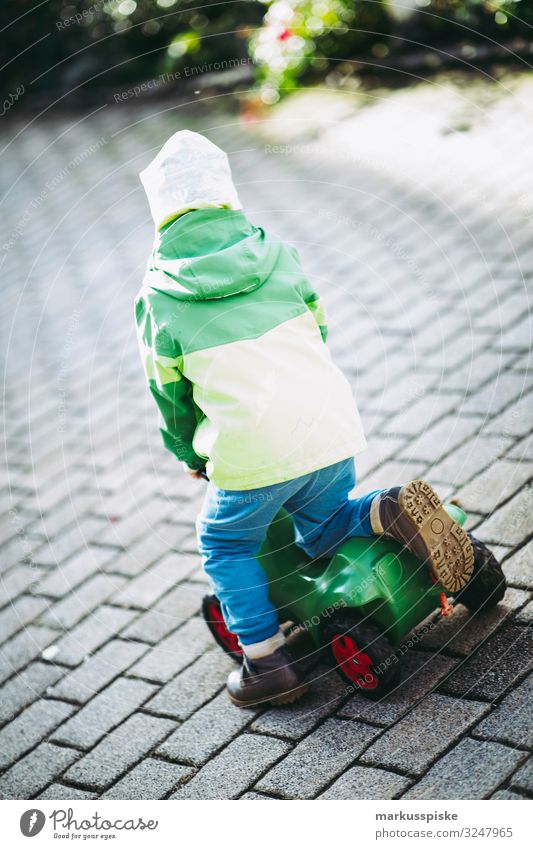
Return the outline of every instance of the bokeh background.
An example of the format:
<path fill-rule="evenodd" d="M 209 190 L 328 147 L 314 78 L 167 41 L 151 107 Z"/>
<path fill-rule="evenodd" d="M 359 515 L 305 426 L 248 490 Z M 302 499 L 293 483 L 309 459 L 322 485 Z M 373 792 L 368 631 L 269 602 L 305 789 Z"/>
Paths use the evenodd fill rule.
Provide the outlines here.
<path fill-rule="evenodd" d="M 272 105 L 281 94 L 313 81 L 353 90 L 365 82 L 390 75 L 392 82 L 406 82 L 411 78 L 454 66 L 481 69 L 500 61 L 523 69 L 532 53 L 533 6 L 524 0 L 281 0 L 232 0 L 206 4 L 180 0 L 72 0 L 54 0 L 44 3 L 15 0 L 2 8 L 3 30 L 9 32 L 2 46 L 6 61 L 3 84 L 7 95 L 23 86 L 25 100 L 38 105 L 59 100 L 76 104 L 100 101 L 112 90 L 170 74 L 161 84 L 172 90 L 181 89 L 187 67 L 200 66 L 196 73 L 205 74 L 210 66 L 226 61 L 241 69 L 229 79 L 233 90 L 249 96 L 249 82 L 256 81 L 258 101 Z"/>
<path fill-rule="evenodd" d="M 204 3 L 136 0 L 69 3 L 51 1 L 2 4 L 1 211 L 2 492 L 0 502 L 0 789 L 1 798 L 491 798 L 521 800 L 532 797 L 531 734 L 532 499 L 531 284 L 533 276 L 533 144 L 532 7 L 530 2 L 346 2 L 339 0 Z M 132 309 L 154 233 L 138 175 L 170 135 L 183 127 L 203 132 L 228 152 L 238 190 L 250 218 L 294 243 L 329 312 L 331 351 L 354 387 L 370 447 L 357 461 L 360 491 L 423 476 L 469 511 L 468 527 L 496 551 L 510 585 L 502 604 L 472 617 L 460 604 L 449 621 L 433 615 L 422 634 L 402 645 L 403 681 L 392 696 L 374 706 L 352 691 L 316 656 L 312 694 L 287 710 L 240 711 L 228 702 L 223 686 L 231 664 L 214 645 L 198 612 L 207 587 L 196 552 L 193 523 L 205 485 L 188 478 L 162 446 L 138 355 Z"/>

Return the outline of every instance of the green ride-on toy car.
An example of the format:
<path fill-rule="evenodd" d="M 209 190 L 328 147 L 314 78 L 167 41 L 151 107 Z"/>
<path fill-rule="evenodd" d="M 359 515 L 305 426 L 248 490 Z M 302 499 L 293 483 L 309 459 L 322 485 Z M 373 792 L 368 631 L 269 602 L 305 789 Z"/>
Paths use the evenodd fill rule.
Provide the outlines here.
<path fill-rule="evenodd" d="M 363 695 L 371 699 L 380 699 L 398 683 L 400 667 L 396 650 L 407 635 L 440 606 L 445 616 L 454 609 L 427 567 L 397 542 L 386 537 L 350 538 L 341 545 L 331 559 L 311 559 L 294 542 L 294 527 L 290 515 L 282 509 L 270 525 L 259 559 L 268 577 L 270 598 L 278 611 L 280 622 L 290 621 L 300 630 L 307 632 L 317 650 L 326 650 L 333 665 L 344 678 Z M 469 534 L 474 549 L 475 559 L 473 575 L 454 598 L 473 612 L 491 608 L 502 599 L 505 592 L 505 579 L 500 566 L 488 548 Z M 217 643 L 236 660 L 241 660 L 242 651 L 237 638 L 226 626 L 219 601 L 215 595 L 207 595 L 203 602 L 203 615 Z M 446 504 L 446 510 L 462 526 L 467 518 L 465 512 L 456 504 Z"/>

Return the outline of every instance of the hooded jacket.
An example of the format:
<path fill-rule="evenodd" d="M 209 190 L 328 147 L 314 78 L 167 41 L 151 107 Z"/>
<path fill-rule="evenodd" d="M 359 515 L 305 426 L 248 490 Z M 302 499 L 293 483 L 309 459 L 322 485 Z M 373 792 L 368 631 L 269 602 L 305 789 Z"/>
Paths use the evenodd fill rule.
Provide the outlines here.
<path fill-rule="evenodd" d="M 187 176 L 195 185 L 189 190 L 180 182 L 179 163 L 162 170 L 172 174 L 173 197 L 167 204 L 161 170 L 161 153 L 141 176 L 150 199 L 149 168 L 157 175 L 157 197 L 149 200 L 158 231 L 143 283 L 135 303 L 138 336 L 146 377 L 162 418 L 161 434 L 167 448 L 192 469 L 203 469 L 219 489 L 248 490 L 289 480 L 347 458 L 367 448 L 361 422 L 348 382 L 332 360 L 325 342 L 327 333 L 323 307 L 304 274 L 296 250 L 250 222 L 240 208 L 225 154 L 201 136 L 219 154 L 202 163 L 202 155 L 195 160 L 204 181 L 195 178 L 190 155 L 187 159 Z M 213 187 L 205 169 L 210 167 L 219 174 Z M 172 204 L 180 216 L 170 221 Z M 194 133 L 187 133 L 187 144 L 194 143 Z M 183 152 L 183 137 L 176 146 Z"/>

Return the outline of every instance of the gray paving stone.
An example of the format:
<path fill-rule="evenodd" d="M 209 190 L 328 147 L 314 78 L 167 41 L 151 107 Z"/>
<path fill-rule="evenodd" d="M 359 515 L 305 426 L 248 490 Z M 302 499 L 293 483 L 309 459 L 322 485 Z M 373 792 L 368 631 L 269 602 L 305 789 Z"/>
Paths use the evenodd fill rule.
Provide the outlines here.
<path fill-rule="evenodd" d="M 108 735 L 95 747 L 68 770 L 65 776 L 72 783 L 103 790 L 115 781 L 175 728 L 177 724 L 169 720 L 149 716 L 142 714 L 135 714 Z"/>
<path fill-rule="evenodd" d="M 45 648 L 57 638 L 57 632 L 49 628 L 29 626 L 16 636 L 0 647 L 0 684 L 6 680 L 32 660 L 38 657 Z"/>
<path fill-rule="evenodd" d="M 205 594 L 210 592 L 210 584 L 209 579 L 200 563 L 196 569 L 191 572 L 188 579 L 189 583 L 194 583 L 200 585 L 203 590 L 204 595 Z"/>
<path fill-rule="evenodd" d="M 397 798 L 411 785 L 412 780 L 394 773 L 379 769 L 370 767 L 354 766 L 341 775 L 329 788 L 320 795 L 318 799 L 345 800 L 368 799 L 392 799 Z"/>
<path fill-rule="evenodd" d="M 421 775 L 437 757 L 475 723 L 488 709 L 486 705 L 472 701 L 462 701 L 437 694 L 430 694 L 411 711 L 374 743 L 361 757 L 361 762 L 374 766 L 395 769 L 415 775 Z"/>
<path fill-rule="evenodd" d="M 501 343 L 498 347 L 506 350 L 519 351 L 526 351 L 526 358 L 529 354 L 531 346 L 531 320 L 529 315 L 526 315 L 520 322 L 504 329 L 501 336 Z M 521 366 L 522 356 L 512 364 L 514 369 Z"/>
<path fill-rule="evenodd" d="M 77 750 L 55 746 L 47 743 L 43 743 L 16 763 L 0 777 L 0 799 L 27 799 L 32 798 L 59 776 L 80 756 Z"/>
<path fill-rule="evenodd" d="M 525 395 L 488 423 L 486 429 L 487 432 L 504 434 L 506 436 L 512 436 L 521 437 L 527 434 L 531 429 L 531 422 L 533 407 L 533 394 Z"/>
<path fill-rule="evenodd" d="M 23 592 L 27 590 L 31 591 L 34 586 L 38 585 L 39 580 L 45 570 L 33 566 L 23 564 L 10 569 L 7 573 L 3 574 L 0 583 L 0 607 L 13 600 Z"/>
<path fill-rule="evenodd" d="M 117 576 L 104 574 L 97 574 L 90 578 L 84 583 L 47 610 L 40 618 L 40 622 L 51 627 L 70 629 L 91 612 L 110 597 L 120 587 L 124 584 L 125 579 Z"/>
<path fill-rule="evenodd" d="M 484 326 L 491 326 L 496 329 L 506 328 L 511 324 L 511 330 L 508 335 L 512 339 L 514 334 L 512 329 L 518 319 L 522 317 L 525 308 L 527 310 L 527 302 L 522 291 L 518 291 L 502 299 L 498 299 L 497 303 L 480 318 Z M 496 343 L 497 350 L 500 350 L 500 344 Z"/>
<path fill-rule="evenodd" d="M 529 757 L 528 759 L 512 777 L 511 782 L 511 786 L 527 793 L 533 793 L 533 757 Z"/>
<path fill-rule="evenodd" d="M 66 500 L 55 506 L 50 510 L 45 512 L 37 511 L 37 516 L 31 523 L 30 529 L 32 533 L 37 533 L 48 539 L 54 538 L 68 527 L 72 525 L 89 510 L 96 500 L 95 494 L 91 492 L 82 493 L 78 492 L 73 494 Z"/>
<path fill-rule="evenodd" d="M 163 799 L 193 774 L 193 770 L 177 764 L 173 764 L 151 758 L 147 758 L 140 763 L 123 778 L 102 795 L 102 799 Z"/>
<path fill-rule="evenodd" d="M 312 686 L 309 692 L 300 700 L 294 704 L 281 707 L 270 707 L 265 711 L 253 722 L 252 730 L 264 733 L 268 733 L 287 738 L 297 740 L 301 738 L 311 730 L 324 718 L 335 712 L 342 698 L 346 696 L 350 688 L 338 675 L 335 671 L 321 666 L 311 673 Z"/>
<path fill-rule="evenodd" d="M 276 738 L 250 734 L 242 734 L 201 769 L 186 785 L 171 796 L 172 799 L 234 799 L 250 788 L 263 772 L 291 749 L 289 744 Z"/>
<path fill-rule="evenodd" d="M 384 429 L 386 433 L 398 435 L 412 436 L 416 437 L 420 432 L 430 428 L 435 420 L 450 412 L 458 404 L 458 398 L 449 392 L 445 399 L 440 395 L 428 393 L 420 397 L 413 399 L 410 403 L 404 404 L 403 408 L 395 415 L 387 417 Z M 365 419 L 365 427 L 368 427 Z"/>
<path fill-rule="evenodd" d="M 429 428 L 422 431 L 420 435 L 411 440 L 399 455 L 400 460 L 415 460 L 419 462 L 425 461 L 435 463 L 444 457 L 470 437 L 474 433 L 478 431 L 482 422 L 482 418 L 450 415 Z"/>
<path fill-rule="evenodd" d="M 228 674 L 235 666 L 234 661 L 223 653 L 214 650 L 206 653 L 185 670 L 160 689 L 154 697 L 145 705 L 145 709 L 149 711 L 183 721 L 214 696 L 225 685 Z"/>
<path fill-rule="evenodd" d="M 174 760 L 199 766 L 203 764 L 229 742 L 253 720 L 258 710 L 242 710 L 232 705 L 225 690 L 196 712 L 173 732 L 156 750 L 156 754 Z"/>
<path fill-rule="evenodd" d="M 97 798 L 99 794 L 77 788 L 71 787 L 58 783 L 53 783 L 36 798 L 46 800 L 60 800 L 83 801 L 89 801 Z"/>
<path fill-rule="evenodd" d="M 257 801 L 270 800 L 270 801 L 274 800 L 274 797 L 268 796 L 264 794 L 258 793 L 252 791 L 246 793 L 240 797 L 240 801 Z"/>
<path fill-rule="evenodd" d="M 54 476 L 53 480 L 48 480 L 46 487 L 40 486 L 35 490 L 35 494 L 25 499 L 25 505 L 27 509 L 34 509 L 41 513 L 45 513 L 59 504 L 67 498 L 82 485 L 87 482 L 87 474 L 85 471 L 69 469 L 70 470 L 62 469 L 58 475 Z M 32 476 L 30 483 L 32 490 L 35 485 L 35 481 Z"/>
<path fill-rule="evenodd" d="M 197 559 L 198 568 L 201 570 L 204 575 L 201 563 L 201 559 L 197 549 L 196 534 L 194 524 L 192 524 L 190 528 L 187 529 L 180 543 L 179 553 L 186 553 L 194 555 Z"/>
<path fill-rule="evenodd" d="M 13 515 L 13 513 L 6 513 L 0 517 L 0 545 L 10 541 L 17 533 L 18 524 Z M 24 521 L 24 517 L 17 511 L 17 516 L 20 517 L 21 521 Z"/>
<path fill-rule="evenodd" d="M 423 477 L 428 464 L 426 462 L 414 463 L 407 461 L 400 461 L 396 459 L 391 460 L 380 466 L 364 477 L 364 484 L 365 490 L 371 491 L 389 486 L 391 481 L 398 481 L 403 482 L 418 477 Z"/>
<path fill-rule="evenodd" d="M 48 572 L 37 584 L 35 592 L 60 599 L 76 587 L 92 574 L 102 569 L 112 556 L 112 550 L 89 545 L 63 563 L 51 572 Z"/>
<path fill-rule="evenodd" d="M 460 393 L 463 398 L 466 394 L 470 400 L 481 383 L 486 383 L 488 379 L 497 380 L 498 374 L 501 370 L 501 355 L 492 351 L 478 351 L 473 352 L 461 365 L 446 369 L 439 375 L 438 386 L 439 394 L 447 393 L 451 390 Z"/>
<path fill-rule="evenodd" d="M 533 724 L 531 720 L 531 706 L 533 702 L 533 676 L 530 676 L 504 698 L 500 705 L 493 710 L 474 730 L 475 734 L 491 740 L 498 740 L 512 745 L 533 747 Z"/>
<path fill-rule="evenodd" d="M 124 518 L 128 515 L 139 510 L 146 501 L 158 491 L 160 485 L 155 474 L 151 471 L 138 476 L 133 487 L 127 489 L 123 488 L 110 494 L 102 494 L 99 504 L 92 511 L 112 521 L 118 518 Z M 173 497 L 182 498 L 184 494 L 174 491 Z"/>
<path fill-rule="evenodd" d="M 112 603 L 128 607 L 148 608 L 160 598 L 171 590 L 178 582 L 186 577 L 198 563 L 193 564 L 189 555 L 181 555 L 171 552 L 154 565 L 130 582 L 114 596 Z"/>
<path fill-rule="evenodd" d="M 0 614 L 0 632 L 5 640 L 7 640 L 37 618 L 48 606 L 48 602 L 43 599 L 37 598 L 27 595 L 23 595 L 11 604 L 5 607 Z"/>
<path fill-rule="evenodd" d="M 97 695 L 74 716 L 51 735 L 51 741 L 84 749 L 88 749 L 95 745 L 101 738 L 139 708 L 154 692 L 156 687 L 145 682 L 123 678 L 119 678 L 108 687 Z"/>
<path fill-rule="evenodd" d="M 71 671 L 50 690 L 50 694 L 57 698 L 64 698 L 82 703 L 93 697 L 96 693 L 138 660 L 141 655 L 148 650 L 148 646 L 140 643 L 121 640 L 112 640 L 86 659 L 81 665 Z"/>
<path fill-rule="evenodd" d="M 363 720 L 383 725 L 387 725 L 397 720 L 418 702 L 430 691 L 454 668 L 456 661 L 452 658 L 415 651 L 409 651 L 398 659 L 401 664 L 402 676 L 400 685 L 391 693 L 380 701 L 372 702 L 356 692 L 339 710 L 338 715 L 342 717 Z"/>
<path fill-rule="evenodd" d="M 486 611 L 482 610 L 473 614 L 459 603 L 455 606 L 453 615 L 449 617 L 441 617 L 434 628 L 423 636 L 423 645 L 427 648 L 444 648 L 449 651 L 465 656 L 469 654 L 499 628 L 499 626 L 515 612 L 525 605 L 530 595 L 521 589 L 507 588 L 504 599 L 491 609 Z"/>
<path fill-rule="evenodd" d="M 406 440 L 404 436 L 389 434 L 384 435 L 376 434 L 373 439 L 368 452 L 358 458 L 357 465 L 358 474 L 361 480 L 365 480 L 370 471 L 375 472 L 388 461 L 392 462 L 397 451 L 405 445 Z"/>
<path fill-rule="evenodd" d="M 143 474 L 146 470 L 146 460 L 137 452 L 132 452 L 127 459 L 121 455 L 119 464 L 115 461 L 110 461 L 107 466 L 97 469 L 96 480 L 97 486 L 100 492 L 118 493 L 126 491 L 132 487 L 138 475 Z M 103 414 L 100 407 L 100 415 L 93 424 L 100 425 L 100 419 L 107 424 L 107 417 Z"/>
<path fill-rule="evenodd" d="M 175 536 L 180 539 L 185 536 L 184 530 L 190 531 L 192 526 L 194 530 L 194 523 L 198 513 L 203 497 L 203 485 L 200 481 L 196 497 L 185 500 L 183 503 L 166 505 L 170 507 L 167 511 L 167 515 L 164 519 L 164 524 L 168 525 L 168 533 Z"/>
<path fill-rule="evenodd" d="M 0 769 L 4 769 L 31 749 L 74 712 L 74 706 L 65 703 L 41 699 L 35 702 L 20 714 L 16 719 L 4 726 L 0 732 Z"/>
<path fill-rule="evenodd" d="M 33 702 L 62 677 L 66 670 L 62 667 L 36 662 L 31 664 L 19 674 L 10 679 L 0 690 L 0 724 L 13 719 L 20 710 Z"/>
<path fill-rule="evenodd" d="M 512 448 L 508 451 L 506 456 L 510 459 L 521 461 L 533 459 L 533 434 L 528 434 L 513 444 Z"/>
<path fill-rule="evenodd" d="M 488 798 L 525 758 L 525 754 L 497 743 L 484 742 L 467 738 L 461 741 L 432 767 L 421 780 L 410 789 L 403 797 L 409 799 L 479 799 Z"/>
<path fill-rule="evenodd" d="M 456 695 L 468 694 L 469 698 L 496 699 L 520 677 L 524 675 L 533 665 L 532 646 L 533 634 L 530 628 L 522 628 L 514 624 L 505 626 L 488 639 L 477 651 L 458 666 L 445 681 L 443 688 L 446 692 Z"/>
<path fill-rule="evenodd" d="M 176 674 L 190 664 L 207 650 L 213 650 L 213 640 L 203 620 L 194 618 L 163 640 L 150 651 L 131 669 L 129 673 L 149 680 L 164 683 L 168 681 Z"/>
<path fill-rule="evenodd" d="M 533 463 L 523 462 L 514 462 L 506 459 L 502 459 L 495 462 L 465 486 L 457 491 L 457 498 L 464 509 L 488 514 L 493 512 L 497 507 L 516 493 L 533 476 Z"/>
<path fill-rule="evenodd" d="M 375 737 L 379 733 L 377 728 L 355 721 L 346 721 L 330 718 L 296 746 L 294 750 L 281 761 L 256 784 L 257 790 L 275 793 L 286 798 L 301 799 L 313 798 L 321 789 L 350 765 Z"/>
<path fill-rule="evenodd" d="M 176 587 L 171 591 L 152 608 L 132 622 L 123 633 L 124 638 L 138 639 L 151 643 L 157 643 L 180 625 L 199 612 L 202 598 L 205 592 L 202 586 L 188 582 L 184 582 Z"/>
<path fill-rule="evenodd" d="M 172 511 L 172 505 L 166 504 L 159 499 L 150 499 L 147 503 L 142 505 L 139 509 L 116 522 L 101 523 L 106 526 L 98 538 L 100 544 L 118 546 L 126 549 L 142 536 L 153 534 L 154 525 L 159 522 Z"/>
<path fill-rule="evenodd" d="M 195 567 L 201 565 L 201 559 L 197 549 L 195 527 L 195 520 L 198 513 L 200 505 L 188 504 L 187 509 L 190 516 L 182 525 L 181 516 L 179 521 L 172 521 L 168 518 L 160 523 L 157 528 L 158 532 L 168 543 L 171 550 L 181 555 L 188 555 L 191 561 Z"/>
<path fill-rule="evenodd" d="M 171 546 L 167 540 L 153 533 L 142 537 L 124 551 L 117 549 L 116 553 L 106 564 L 104 568 L 108 571 L 130 577 L 136 576 L 169 552 Z"/>
<path fill-rule="evenodd" d="M 101 606 L 69 632 L 60 639 L 54 647 L 55 651 L 53 658 L 57 663 L 63 663 L 68 666 L 74 666 L 82 662 L 85 657 L 90 654 L 127 626 L 136 615 L 134 611 L 129 611 L 107 606 Z"/>
<path fill-rule="evenodd" d="M 104 523 L 100 520 L 93 517 L 84 517 L 67 531 L 59 535 L 54 539 L 35 549 L 34 556 L 35 561 L 38 565 L 55 566 L 61 563 L 75 553 L 85 548 L 101 537 L 101 533 Z"/>
<path fill-rule="evenodd" d="M 518 402 L 524 393 L 525 384 L 523 375 L 507 372 L 503 372 L 495 379 L 486 384 L 465 401 L 461 407 L 463 413 L 483 415 L 484 418 L 495 416 L 512 402 Z"/>
<path fill-rule="evenodd" d="M 533 513 L 533 487 L 529 485 L 524 488 L 508 502 L 501 507 L 476 529 L 476 536 L 488 543 L 494 542 L 513 546 L 521 543 L 529 534 L 531 530 L 531 517 Z"/>
<path fill-rule="evenodd" d="M 502 789 L 493 794 L 490 798 L 496 800 L 522 801 L 526 801 L 526 797 L 507 789 Z"/>
<path fill-rule="evenodd" d="M 532 600 L 516 614 L 516 621 L 521 624 L 529 625 L 529 626 L 533 625 L 533 600 Z"/>
<path fill-rule="evenodd" d="M 533 589 L 533 540 L 521 548 L 514 554 L 504 561 L 502 568 L 508 582 L 516 586 L 529 589 Z"/>
<path fill-rule="evenodd" d="M 1 547 L 0 568 L 0 573 L 6 573 L 14 567 L 24 563 L 35 569 L 41 568 L 36 566 L 33 557 L 34 552 L 42 543 L 42 539 L 31 537 L 28 535 L 18 535 Z"/>
<path fill-rule="evenodd" d="M 497 459 L 510 444 L 510 440 L 505 440 L 500 436 L 485 437 L 475 434 L 473 438 L 464 443 L 447 458 L 435 464 L 431 464 L 426 477 L 439 489 L 438 483 L 451 483 L 454 488 L 454 493 L 460 501 L 465 510 L 474 510 L 478 512 L 490 512 L 502 499 L 500 498 L 486 509 L 484 499 L 488 496 L 481 482 L 486 478 L 490 483 L 496 475 L 491 470 L 499 467 L 499 463 L 494 463 Z M 462 484 L 474 477 L 473 481 L 458 489 Z M 516 485 L 515 489 L 519 488 L 520 484 Z M 504 483 L 509 483 L 507 478 Z M 510 495 L 516 490 L 511 490 Z"/>

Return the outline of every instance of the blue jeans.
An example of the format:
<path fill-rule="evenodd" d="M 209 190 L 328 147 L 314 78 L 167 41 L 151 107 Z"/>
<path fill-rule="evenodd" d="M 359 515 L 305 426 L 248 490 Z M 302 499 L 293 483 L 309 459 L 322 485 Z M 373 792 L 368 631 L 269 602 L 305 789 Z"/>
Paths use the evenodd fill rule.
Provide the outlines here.
<path fill-rule="evenodd" d="M 274 635 L 279 627 L 277 613 L 269 598 L 266 575 L 256 557 L 265 538 L 268 527 L 282 506 L 292 515 L 295 527 L 295 542 L 311 557 L 331 556 L 343 541 L 352 536 L 371 536 L 370 509 L 372 500 L 382 490 L 378 490 L 356 499 L 348 499 L 356 481 L 354 460 L 352 458 L 289 481 L 247 491 L 221 490 L 210 483 L 197 523 L 198 542 L 204 569 L 221 604 L 224 618 L 229 629 L 237 635 L 243 645 L 259 642 Z"/>

